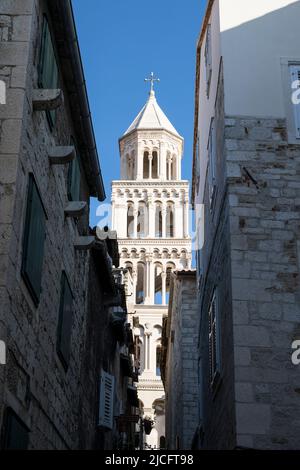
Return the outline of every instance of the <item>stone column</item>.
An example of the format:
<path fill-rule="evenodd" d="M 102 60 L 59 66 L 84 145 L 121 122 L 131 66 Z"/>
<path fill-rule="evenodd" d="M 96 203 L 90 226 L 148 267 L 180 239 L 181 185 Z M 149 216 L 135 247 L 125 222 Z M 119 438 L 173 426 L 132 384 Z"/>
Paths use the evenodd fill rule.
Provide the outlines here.
<path fill-rule="evenodd" d="M 138 208 L 135 204 L 134 209 L 134 223 L 133 238 L 137 238 L 137 230 L 138 214 Z"/>
<path fill-rule="evenodd" d="M 137 154 L 136 158 L 137 166 L 137 180 L 141 180 L 143 177 L 143 157 L 142 144 L 140 143 L 138 143 L 137 148 Z"/>
<path fill-rule="evenodd" d="M 133 267 L 132 275 L 133 283 L 133 304 L 136 304 L 136 292 L 137 280 L 137 276 L 136 267 Z"/>
<path fill-rule="evenodd" d="M 162 210 L 162 238 L 166 238 L 166 220 L 167 210 L 165 206 L 166 205 L 163 205 Z"/>
<path fill-rule="evenodd" d="M 149 153 L 149 160 L 148 158 L 149 166 L 149 179 L 152 179 L 152 161 L 153 157 L 152 154 Z"/>
<path fill-rule="evenodd" d="M 151 305 L 155 304 L 154 303 L 154 267 L 153 260 L 151 259 L 149 267 L 149 290 L 150 288 L 149 295 L 149 300 Z"/>
<path fill-rule="evenodd" d="M 162 280 L 162 305 L 166 305 L 166 275 L 167 277 L 166 272 L 162 272 L 161 276 Z"/>
<path fill-rule="evenodd" d="M 149 197 L 148 200 L 148 234 L 150 238 L 155 238 L 155 204 L 154 206 L 152 197 Z"/>
<path fill-rule="evenodd" d="M 184 205 L 184 223 L 185 229 L 184 236 L 185 238 L 188 237 L 189 233 L 189 203 L 188 196 L 185 196 Z"/>

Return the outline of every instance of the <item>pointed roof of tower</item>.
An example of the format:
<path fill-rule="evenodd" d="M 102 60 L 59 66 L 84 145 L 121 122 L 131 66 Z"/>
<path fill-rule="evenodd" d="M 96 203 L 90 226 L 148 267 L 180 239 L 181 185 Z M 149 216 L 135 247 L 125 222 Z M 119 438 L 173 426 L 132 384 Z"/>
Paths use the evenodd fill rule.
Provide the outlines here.
<path fill-rule="evenodd" d="M 162 129 L 166 130 L 180 137 L 181 137 L 169 120 L 162 110 L 158 104 L 156 99 L 154 90 L 150 90 L 149 97 L 145 105 L 129 127 L 124 134 L 124 136 L 128 134 L 134 130 L 151 129 L 156 129 L 154 130 Z"/>

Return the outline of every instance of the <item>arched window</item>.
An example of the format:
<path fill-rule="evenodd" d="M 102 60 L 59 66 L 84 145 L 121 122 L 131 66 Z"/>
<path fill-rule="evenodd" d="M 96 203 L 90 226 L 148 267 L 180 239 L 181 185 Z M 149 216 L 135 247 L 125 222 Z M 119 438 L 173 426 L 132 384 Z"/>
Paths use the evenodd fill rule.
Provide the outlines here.
<path fill-rule="evenodd" d="M 166 179 L 169 180 L 170 180 L 170 163 L 171 165 L 170 161 L 171 157 L 170 152 L 167 153 L 166 162 Z"/>
<path fill-rule="evenodd" d="M 157 306 L 162 304 L 162 265 L 160 264 L 155 264 L 154 273 L 154 295 L 155 297 L 154 302 Z"/>
<path fill-rule="evenodd" d="M 133 266 L 132 263 L 128 262 L 125 264 L 125 270 L 126 268 L 132 277 L 133 270 Z"/>
<path fill-rule="evenodd" d="M 145 204 L 144 203 L 140 203 L 138 209 L 137 228 L 137 234 L 139 238 L 141 238 L 147 236 L 147 230 L 148 232 L 147 225 L 147 209 Z"/>
<path fill-rule="evenodd" d="M 167 264 L 166 271 L 166 304 L 170 303 L 169 302 L 170 286 L 171 274 L 174 269 L 175 269 L 175 265 L 171 264 Z"/>
<path fill-rule="evenodd" d="M 155 235 L 157 238 L 161 238 L 162 236 L 162 208 L 160 204 L 158 203 L 156 204 L 155 215 Z"/>
<path fill-rule="evenodd" d="M 128 204 L 127 215 L 127 236 L 128 238 L 132 238 L 134 235 L 134 208 L 132 203 L 130 203 Z"/>
<path fill-rule="evenodd" d="M 142 263 L 138 263 L 137 266 L 137 277 L 136 296 L 136 304 L 143 304 L 145 300 L 145 265 Z"/>
<path fill-rule="evenodd" d="M 166 236 L 169 237 L 174 237 L 174 207 L 173 203 L 169 203 L 167 206 L 166 219 Z"/>
<path fill-rule="evenodd" d="M 157 179 L 158 177 L 158 155 L 157 151 L 153 151 L 152 156 L 152 177 L 153 179 Z"/>
<path fill-rule="evenodd" d="M 144 179 L 148 179 L 149 177 L 149 152 L 147 151 L 144 152 L 143 163 L 143 177 Z"/>
<path fill-rule="evenodd" d="M 175 155 L 174 154 L 172 158 L 171 171 L 171 175 L 170 179 L 175 180 L 176 180 L 177 176 L 177 170 L 176 166 L 177 160 Z"/>
<path fill-rule="evenodd" d="M 156 348 L 156 376 L 160 376 L 161 374 L 161 365 L 160 367 L 161 361 L 161 352 L 162 350 L 161 345 L 158 345 Z"/>

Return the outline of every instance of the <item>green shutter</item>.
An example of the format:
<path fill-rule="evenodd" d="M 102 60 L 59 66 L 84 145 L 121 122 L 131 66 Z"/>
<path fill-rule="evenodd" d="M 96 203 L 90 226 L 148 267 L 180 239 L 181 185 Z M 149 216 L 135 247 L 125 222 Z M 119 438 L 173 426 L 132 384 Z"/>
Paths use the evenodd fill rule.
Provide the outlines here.
<path fill-rule="evenodd" d="M 3 448 L 7 450 L 27 450 L 28 446 L 29 435 L 29 431 L 27 427 L 13 411 L 9 407 L 5 413 L 6 415 L 4 421 L 5 425 L 4 429 L 3 444 Z"/>
<path fill-rule="evenodd" d="M 61 359 L 64 366 L 67 370 L 69 364 L 71 347 L 72 322 L 73 320 L 73 298 L 71 290 L 65 273 L 63 271 L 61 281 L 61 294 L 60 303 L 59 320 L 58 327 L 57 348 L 58 354 Z"/>
<path fill-rule="evenodd" d="M 69 166 L 68 179 L 68 198 L 73 201 L 79 201 L 80 199 L 80 189 L 81 179 L 80 168 L 79 159 L 77 153 L 75 159 L 71 162 Z M 74 141 L 72 139 L 72 146 L 73 144 L 76 148 Z"/>
<path fill-rule="evenodd" d="M 58 88 L 58 68 L 56 60 L 55 53 L 53 45 L 50 31 L 47 19 L 44 16 L 41 51 L 40 59 L 39 72 L 39 84 L 41 88 L 48 89 L 54 89 Z M 51 126 L 55 125 L 56 111 L 46 112 Z"/>
<path fill-rule="evenodd" d="M 32 175 L 30 175 L 28 195 L 26 216 L 23 249 L 22 273 L 29 288 L 36 304 L 38 304 L 41 291 L 41 283 L 45 241 L 46 217 L 41 199 Z"/>

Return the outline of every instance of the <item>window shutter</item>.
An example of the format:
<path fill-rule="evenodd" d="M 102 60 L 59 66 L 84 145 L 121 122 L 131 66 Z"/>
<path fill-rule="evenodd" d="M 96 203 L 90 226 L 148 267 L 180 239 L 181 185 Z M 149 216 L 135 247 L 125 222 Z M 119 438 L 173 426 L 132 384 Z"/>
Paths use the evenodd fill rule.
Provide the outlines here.
<path fill-rule="evenodd" d="M 69 364 L 70 359 L 71 345 L 72 323 L 73 319 L 73 298 L 70 286 L 67 279 L 66 275 L 63 271 L 61 282 L 61 295 L 59 316 L 58 333 L 58 353 L 62 361 L 65 368 L 67 368 Z"/>
<path fill-rule="evenodd" d="M 114 396 L 115 380 L 114 376 L 102 371 L 100 381 L 100 390 L 99 413 L 99 426 L 102 426 L 108 429 L 113 429 L 113 414 Z"/>
<path fill-rule="evenodd" d="M 7 450 L 27 450 L 28 446 L 29 436 L 29 431 L 27 427 L 20 419 L 9 407 L 6 411 L 4 421 L 5 425 L 4 425 L 3 448 Z"/>
<path fill-rule="evenodd" d="M 41 88 L 48 89 L 54 89 L 58 88 L 58 68 L 53 45 L 50 31 L 47 19 L 44 16 L 41 51 L 39 69 L 39 84 Z M 46 113 L 50 122 L 51 126 L 53 126 L 55 122 L 56 113 L 55 110 Z"/>
<path fill-rule="evenodd" d="M 76 156 L 74 160 L 69 164 L 68 179 L 68 196 L 70 200 L 75 201 L 79 201 L 80 199 L 80 187 L 81 179 L 80 168 L 79 159 L 76 151 Z M 74 140 L 72 139 L 71 143 L 76 147 Z"/>
<path fill-rule="evenodd" d="M 41 284 L 44 250 L 45 236 L 46 218 L 43 206 L 35 183 L 32 174 L 30 177 L 29 184 L 25 230 L 23 250 L 22 273 L 25 277 L 25 280 L 29 287 L 36 303 L 38 303 L 41 290 Z"/>
<path fill-rule="evenodd" d="M 300 97 L 300 65 L 292 65 L 291 67 L 290 65 L 291 80 L 292 86 L 295 81 L 299 81 L 297 88 L 292 87 L 292 92 L 293 94 L 296 90 L 298 92 L 297 95 L 298 100 Z M 295 120 L 296 138 L 300 138 L 300 102 L 299 104 L 295 103 L 293 103 L 294 115 Z"/>

